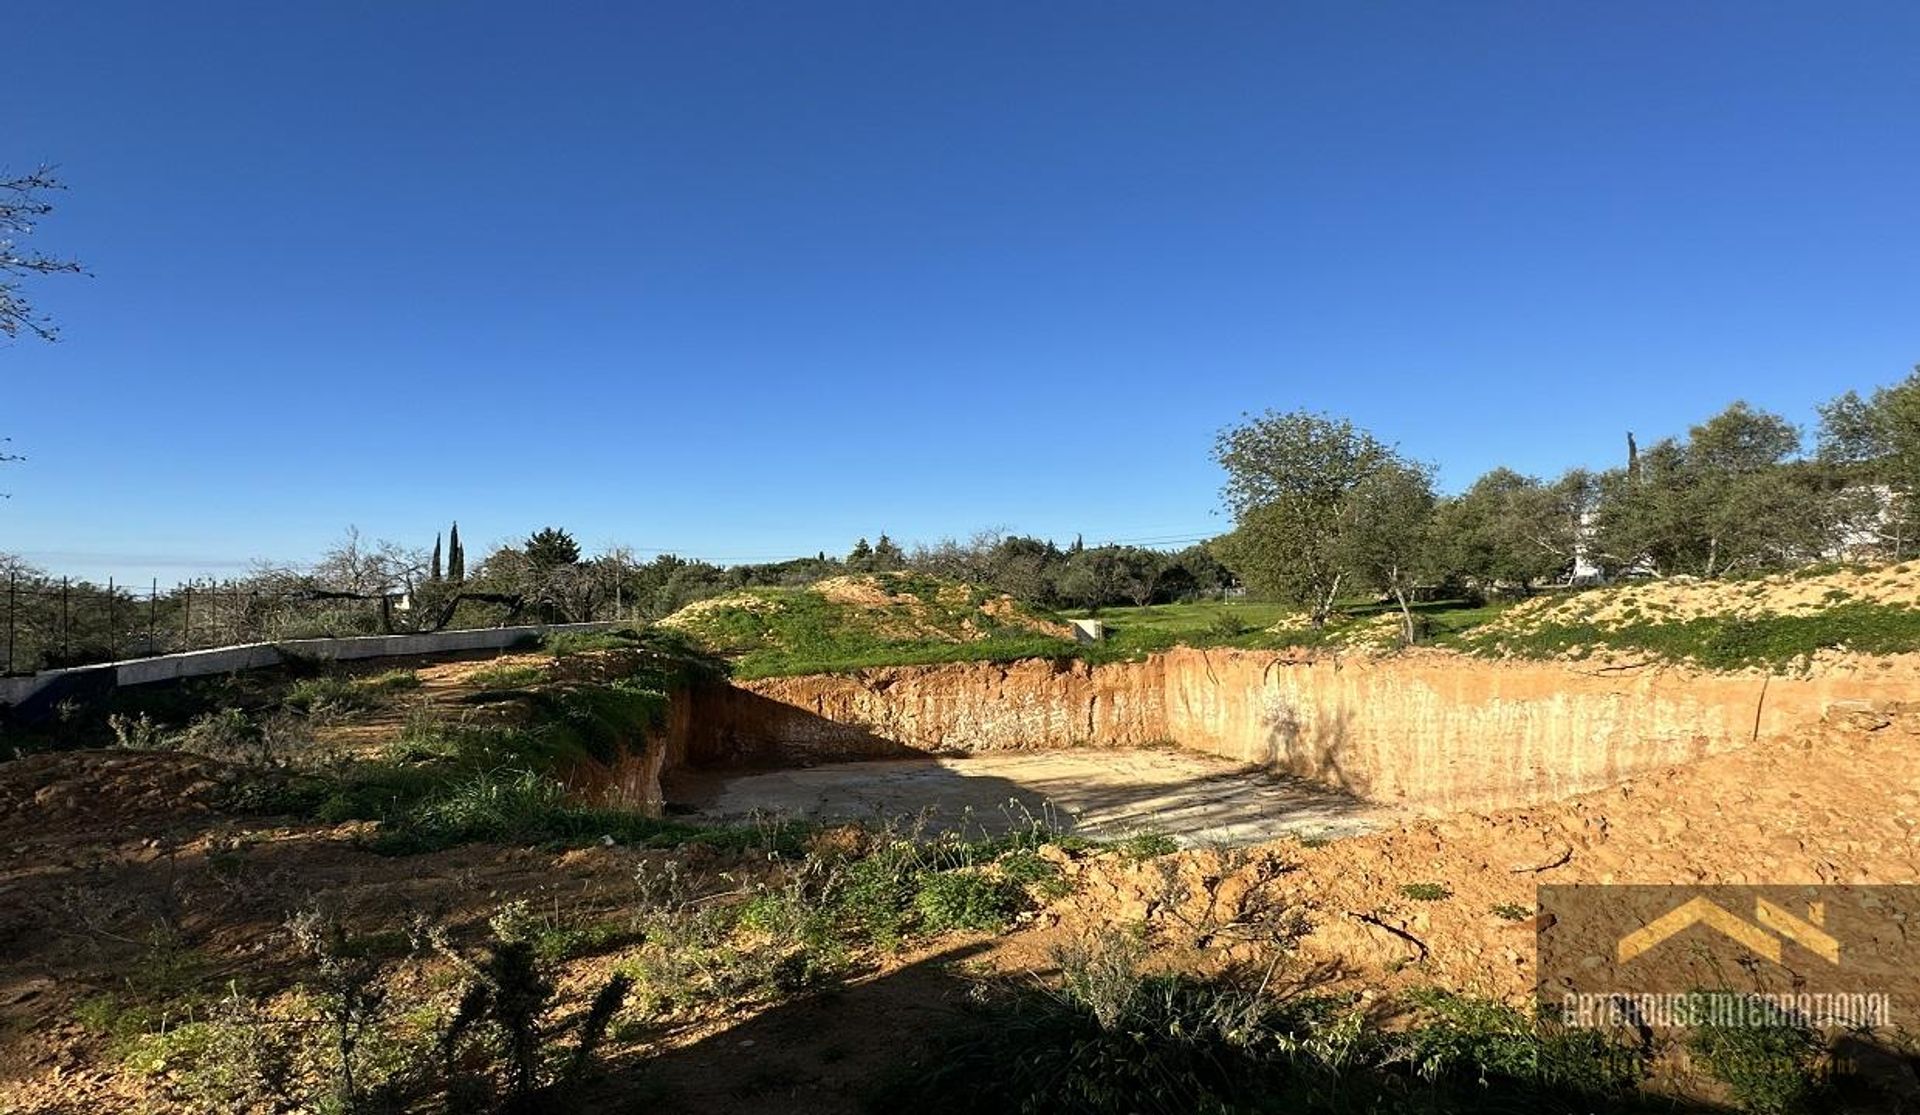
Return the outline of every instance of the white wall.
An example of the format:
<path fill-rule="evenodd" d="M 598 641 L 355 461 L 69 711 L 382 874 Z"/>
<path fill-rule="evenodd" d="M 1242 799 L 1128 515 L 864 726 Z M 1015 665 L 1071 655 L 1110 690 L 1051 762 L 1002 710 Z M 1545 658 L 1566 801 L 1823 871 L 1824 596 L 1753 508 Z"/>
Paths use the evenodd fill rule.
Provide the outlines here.
<path fill-rule="evenodd" d="M 25 677 L 0 678 L 0 704 L 18 707 L 49 687 L 73 677 L 110 688 L 263 668 L 281 664 L 289 657 L 328 660 L 352 660 L 504 648 L 528 638 L 552 632 L 600 630 L 620 625 L 603 622 L 453 630 L 414 634 L 290 640 L 279 643 L 257 643 L 48 671 Z"/>

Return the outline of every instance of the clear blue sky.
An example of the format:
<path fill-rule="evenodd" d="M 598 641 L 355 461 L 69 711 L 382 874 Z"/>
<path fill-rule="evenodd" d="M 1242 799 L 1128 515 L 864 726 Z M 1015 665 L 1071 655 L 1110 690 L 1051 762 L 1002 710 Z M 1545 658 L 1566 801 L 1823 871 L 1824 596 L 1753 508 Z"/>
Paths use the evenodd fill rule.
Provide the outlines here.
<path fill-rule="evenodd" d="M 456 516 L 471 548 L 556 523 L 591 547 L 614 540 L 728 561 L 844 550 L 857 534 L 928 540 L 989 525 L 1088 540 L 1186 537 L 1221 529 L 1211 435 L 1246 409 L 1308 407 L 1344 413 L 1439 466 L 1449 488 L 1498 463 L 1538 472 L 1616 463 L 1628 428 L 1650 441 L 1742 397 L 1810 423 L 1816 400 L 1904 376 L 1920 344 L 1920 4 L 1079 4 L 69 3 L 37 0 L 9 9 L 0 165 L 57 164 L 71 187 L 37 245 L 84 259 L 96 276 L 33 284 L 65 340 L 0 346 L 0 430 L 33 459 L 0 472 L 0 546 L 71 572 L 171 579 L 192 563 L 312 557 L 347 526 L 423 544 Z"/>

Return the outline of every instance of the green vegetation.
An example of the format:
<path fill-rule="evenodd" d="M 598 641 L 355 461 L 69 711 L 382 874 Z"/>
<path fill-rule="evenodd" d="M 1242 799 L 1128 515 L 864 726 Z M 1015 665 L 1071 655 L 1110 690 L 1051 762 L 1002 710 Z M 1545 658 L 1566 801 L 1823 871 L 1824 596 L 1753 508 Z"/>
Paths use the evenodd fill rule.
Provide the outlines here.
<path fill-rule="evenodd" d="M 832 587 L 755 589 L 695 606 L 667 621 L 714 653 L 732 657 L 734 676 L 744 678 L 815 672 L 832 672 L 887 665 L 966 661 L 1005 661 L 1035 657 L 1062 657 L 1075 653 L 1075 643 L 1053 632 L 1043 618 L 1010 606 L 988 607 L 991 599 L 978 590 L 921 575 L 887 574 L 845 583 L 845 595 L 836 595 Z"/>
<path fill-rule="evenodd" d="M 1139 862 L 1171 854 L 1179 850 L 1179 844 L 1174 838 L 1163 833 L 1143 832 L 1119 840 L 1112 846 L 1122 857 L 1133 862 Z"/>
<path fill-rule="evenodd" d="M 474 671 L 470 676 L 471 682 L 485 689 L 514 689 L 528 687 L 544 681 L 548 675 L 548 670 L 542 666 L 530 664 L 499 664 Z"/>
<path fill-rule="evenodd" d="M 1821 1036 L 1762 1000 L 1743 1004 L 1742 1018 L 1730 1024 L 1717 1018 L 1707 1005 L 1708 992 L 1695 996 L 1695 1016 L 1708 1020 L 1690 1029 L 1686 1044 L 1696 1063 L 1725 1085 L 1740 1110 L 1758 1115 L 1785 1115 L 1810 1109 L 1828 1086 L 1821 1072 L 1824 1047 Z M 1710 993 L 1724 998 L 1728 992 Z"/>
<path fill-rule="evenodd" d="M 1454 643 L 1472 652 L 1535 658 L 1588 654 L 1602 649 L 1642 653 L 1657 659 L 1689 662 L 1708 669 L 1788 668 L 1825 649 L 1845 649 L 1867 654 L 1890 654 L 1920 650 L 1920 609 L 1900 605 L 1850 601 L 1810 613 L 1745 616 L 1712 616 L 1670 621 L 1643 620 L 1605 625 L 1583 621 L 1539 623 L 1523 631 L 1495 630 L 1462 633 Z"/>
<path fill-rule="evenodd" d="M 949 1113 L 1039 1111 L 1087 1115 L 1248 1111 L 1627 1111 L 1643 1106 L 1634 1090 L 1647 1071 L 1642 1051 L 1594 1031 L 1572 1031 L 1535 1021 L 1503 1004 L 1435 992 L 1410 997 L 1411 1026 L 1389 1030 L 1358 1001 L 1309 996 L 1287 997 L 1273 993 L 1270 967 L 1232 969 L 1217 978 L 1146 972 L 1146 949 L 1138 934 L 1110 927 L 1054 952 L 1062 974 L 1057 988 L 1017 983 L 990 985 L 971 1023 L 936 1042 L 937 1054 L 903 1069 L 876 1100 L 876 1109 Z"/>
<path fill-rule="evenodd" d="M 1414 882 L 1402 885 L 1400 889 L 1403 896 L 1416 901 L 1439 901 L 1450 897 L 1452 892 L 1445 884 L 1436 882 Z"/>

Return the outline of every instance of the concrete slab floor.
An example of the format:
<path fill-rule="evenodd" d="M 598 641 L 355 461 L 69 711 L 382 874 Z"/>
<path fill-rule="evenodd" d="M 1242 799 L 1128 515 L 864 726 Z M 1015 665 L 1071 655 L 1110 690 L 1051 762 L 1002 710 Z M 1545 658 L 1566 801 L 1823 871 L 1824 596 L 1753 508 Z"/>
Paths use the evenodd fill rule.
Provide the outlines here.
<path fill-rule="evenodd" d="M 693 806 L 701 819 L 736 820 L 759 813 L 791 819 L 876 822 L 908 820 L 927 814 L 927 831 L 1005 832 L 1042 818 L 1061 830 L 1101 840 L 1151 832 L 1171 836 L 1185 847 L 1256 843 L 1288 834 L 1332 839 L 1369 831 L 1390 817 L 1391 811 L 1322 787 L 1205 755 L 1175 750 L 1087 750 L 983 753 L 962 756 L 852 762 L 773 771 L 696 773 L 677 779 L 668 786 L 669 800 Z"/>

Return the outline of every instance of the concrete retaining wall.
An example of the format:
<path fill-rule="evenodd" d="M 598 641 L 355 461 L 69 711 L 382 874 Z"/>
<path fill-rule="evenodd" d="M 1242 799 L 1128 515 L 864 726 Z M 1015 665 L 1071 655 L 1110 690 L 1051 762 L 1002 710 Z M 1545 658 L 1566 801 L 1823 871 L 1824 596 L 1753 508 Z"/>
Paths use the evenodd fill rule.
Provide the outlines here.
<path fill-rule="evenodd" d="M 427 633 L 291 640 L 278 643 L 256 643 L 48 671 L 25 677 L 0 678 L 0 704 L 29 717 L 34 707 L 56 694 L 81 691 L 92 693 L 112 688 L 270 667 L 281 664 L 290 657 L 340 661 L 504 648 L 552 632 L 603 630 L 619 624 L 602 622 L 453 630 Z"/>

